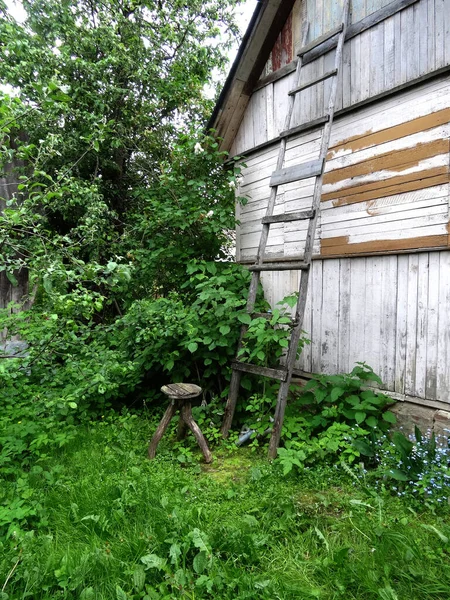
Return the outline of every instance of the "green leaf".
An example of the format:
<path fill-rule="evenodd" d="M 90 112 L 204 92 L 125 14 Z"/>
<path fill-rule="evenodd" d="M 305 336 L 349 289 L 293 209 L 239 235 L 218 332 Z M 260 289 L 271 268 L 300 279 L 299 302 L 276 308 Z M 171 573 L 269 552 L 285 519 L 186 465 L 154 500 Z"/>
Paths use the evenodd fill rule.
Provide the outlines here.
<path fill-rule="evenodd" d="M 390 411 L 385 411 L 382 416 L 383 420 L 391 424 L 395 424 L 397 420 L 395 414 Z"/>
<path fill-rule="evenodd" d="M 195 342 L 190 342 L 187 347 L 190 352 L 193 353 L 198 349 L 198 344 Z"/>
<path fill-rule="evenodd" d="M 386 473 L 389 475 L 393 478 L 399 481 L 408 481 L 409 477 L 402 471 L 398 469 L 394 468 L 392 468 Z"/>
<path fill-rule="evenodd" d="M 365 421 L 368 426 L 373 428 L 377 427 L 378 423 L 378 419 L 377 418 L 373 416 L 369 416 Z"/>
<path fill-rule="evenodd" d="M 139 592 L 143 590 L 145 583 L 146 576 L 144 567 L 141 565 L 137 565 L 133 573 L 133 584 L 137 592 L 138 591 Z"/>
<path fill-rule="evenodd" d="M 446 544 L 449 542 L 449 538 L 442 533 L 439 529 L 432 525 L 425 524 L 421 524 L 422 527 L 436 534 L 441 540 L 443 542 Z"/>
<path fill-rule="evenodd" d="M 154 568 L 158 570 L 164 570 L 166 566 L 167 562 L 166 560 L 160 557 L 155 554 L 151 554 L 144 556 L 140 559 L 147 569 Z"/>
<path fill-rule="evenodd" d="M 334 387 L 331 392 L 330 394 L 330 398 L 331 402 L 334 402 L 340 397 L 344 394 L 345 390 L 339 387 Z"/>
<path fill-rule="evenodd" d="M 80 595 L 80 600 L 95 600 L 95 592 L 93 588 L 91 587 L 87 587 L 89 588 L 84 588 Z"/>
<path fill-rule="evenodd" d="M 229 326 L 228 325 L 224 325 L 220 327 L 219 326 L 219 330 L 222 335 L 227 335 L 231 330 Z"/>
<path fill-rule="evenodd" d="M 374 452 L 370 445 L 364 440 L 360 439 L 357 439 L 353 440 L 353 445 L 360 454 L 364 455 L 362 456 L 372 457 L 374 456 Z"/>
<path fill-rule="evenodd" d="M 202 574 L 206 568 L 206 567 L 208 563 L 207 555 L 205 551 L 201 551 L 194 557 L 193 564 L 194 571 L 198 574 Z"/>
<path fill-rule="evenodd" d="M 356 412 L 355 413 L 355 419 L 358 424 L 362 423 L 365 419 L 366 418 L 366 414 L 367 413 L 358 411 Z"/>
<path fill-rule="evenodd" d="M 119 585 L 116 585 L 116 600 L 128 600 L 128 599 L 127 595 Z"/>
<path fill-rule="evenodd" d="M 243 313 L 238 315 L 238 319 L 241 323 L 246 325 L 250 325 L 252 320 L 251 317 L 248 313 Z"/>
<path fill-rule="evenodd" d="M 18 281 L 14 274 L 12 272 L 6 271 L 6 276 L 10 283 L 15 287 L 18 285 Z"/>

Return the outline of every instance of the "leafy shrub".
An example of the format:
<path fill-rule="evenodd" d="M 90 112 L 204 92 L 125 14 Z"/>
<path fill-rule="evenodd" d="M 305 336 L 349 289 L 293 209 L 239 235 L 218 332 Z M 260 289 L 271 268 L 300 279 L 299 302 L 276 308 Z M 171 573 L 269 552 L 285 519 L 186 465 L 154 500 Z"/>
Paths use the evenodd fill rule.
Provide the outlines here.
<path fill-rule="evenodd" d="M 343 459 L 350 463 L 359 458 L 361 452 L 358 447 L 359 440 L 368 439 L 376 440 L 396 419 L 393 413 L 385 410 L 391 400 L 386 396 L 364 387 L 370 382 L 382 383 L 378 377 L 369 366 L 363 363 L 358 363 L 350 374 L 330 375 L 317 375 L 299 391 L 294 392 L 297 398 L 287 406 L 283 430 L 284 448 L 280 448 L 278 453 L 280 462 L 283 466 L 284 473 L 288 473 L 294 467 L 301 468 L 305 464 L 326 460 L 334 461 Z M 256 407 L 254 399 L 249 409 Z M 261 424 L 255 423 L 256 427 L 261 431 Z"/>

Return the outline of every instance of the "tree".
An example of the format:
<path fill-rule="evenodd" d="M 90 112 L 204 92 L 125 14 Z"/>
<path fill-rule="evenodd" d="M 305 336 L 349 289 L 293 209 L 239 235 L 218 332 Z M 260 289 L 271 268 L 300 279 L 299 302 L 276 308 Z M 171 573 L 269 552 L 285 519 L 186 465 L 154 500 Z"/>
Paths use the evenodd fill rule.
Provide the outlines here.
<path fill-rule="evenodd" d="M 0 3 L 0 78 L 17 92 L 16 99 L 3 94 L 0 99 L 0 127 L 3 134 L 2 153 L 4 166 L 13 159 L 24 161 L 19 189 L 24 201 L 19 205 L 10 204 L 0 219 L 4 234 L 1 249 L 8 272 L 28 265 L 48 293 L 82 291 L 98 294 L 119 312 L 135 298 L 164 293 L 177 286 L 189 259 L 212 259 L 223 255 L 228 241 L 226 231 L 233 227 L 234 172 L 224 172 L 214 139 L 202 136 L 202 125 L 212 106 L 204 94 L 205 84 L 211 84 L 213 70 L 223 63 L 226 46 L 236 32 L 232 10 L 238 0 L 183 1 L 135 0 L 24 0 L 28 18 L 22 26 L 14 21 Z M 21 132 L 26 132 L 27 142 L 20 141 Z"/>

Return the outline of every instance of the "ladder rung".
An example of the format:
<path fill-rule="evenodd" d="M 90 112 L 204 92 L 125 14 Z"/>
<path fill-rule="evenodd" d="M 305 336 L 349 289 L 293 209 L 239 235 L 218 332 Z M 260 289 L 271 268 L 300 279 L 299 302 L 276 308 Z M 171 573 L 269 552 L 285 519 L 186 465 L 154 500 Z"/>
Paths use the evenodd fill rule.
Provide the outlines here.
<path fill-rule="evenodd" d="M 269 185 L 273 187 L 317 176 L 321 174 L 323 166 L 323 159 L 318 159 L 290 167 L 278 170 L 273 173 Z"/>
<path fill-rule="evenodd" d="M 238 361 L 233 361 L 232 368 L 235 370 L 267 377 L 280 380 L 281 381 L 287 381 L 287 369 L 276 369 L 265 367 L 255 365 Z"/>
<path fill-rule="evenodd" d="M 288 136 L 294 135 L 307 130 L 312 129 L 323 124 L 327 123 L 329 120 L 329 116 L 328 114 L 312 121 L 305 123 L 293 128 L 284 131 L 279 134 L 279 137 L 282 138 Z"/>
<path fill-rule="evenodd" d="M 301 85 L 288 92 L 289 97 L 290 96 L 294 95 L 327 79 L 336 75 L 337 75 L 338 69 L 334 69 L 327 72 L 313 80 L 307 83 Z"/>
<path fill-rule="evenodd" d="M 305 262 L 301 261 L 295 261 L 289 262 L 278 262 L 259 264 L 249 266 L 248 269 L 251 271 L 274 271 L 297 270 L 305 270 L 309 269 L 309 264 Z"/>
<path fill-rule="evenodd" d="M 294 221 L 305 220 L 313 218 L 315 214 L 315 210 L 307 210 L 307 211 L 288 213 L 264 217 L 262 220 L 262 224 L 291 222 Z"/>
<path fill-rule="evenodd" d="M 343 28 L 343 22 L 339 26 L 333 29 L 301 48 L 297 56 L 302 56 L 313 49 L 319 46 L 336 35 L 342 32 Z"/>

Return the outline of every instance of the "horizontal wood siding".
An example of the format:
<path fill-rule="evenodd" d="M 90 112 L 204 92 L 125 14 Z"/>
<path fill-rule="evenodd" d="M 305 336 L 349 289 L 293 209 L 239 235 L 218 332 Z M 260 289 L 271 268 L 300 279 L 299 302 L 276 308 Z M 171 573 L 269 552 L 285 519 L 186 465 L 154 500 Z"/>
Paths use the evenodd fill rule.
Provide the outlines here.
<path fill-rule="evenodd" d="M 420 0 L 346 42 L 344 49 L 344 62 L 338 90 L 336 110 L 348 107 L 450 64 L 450 0 Z M 283 78 L 269 84 L 256 92 L 262 97 L 258 110 L 263 110 L 256 122 L 245 117 L 241 124 L 238 135 L 231 149 L 231 155 L 242 153 L 257 145 L 255 138 L 260 144 L 278 135 L 283 130 L 287 93 L 293 87 L 294 73 L 291 72 Z M 293 127 L 322 116 L 326 107 L 331 82 L 328 80 L 298 95 L 292 123 Z M 311 36 L 316 37 L 339 21 L 339 2 L 308 0 L 307 9 L 310 13 L 309 18 L 313 26 Z M 304 66 L 302 73 L 302 84 L 322 75 L 333 66 L 333 51 Z M 389 3 L 384 0 L 373 2 L 366 0 L 353 0 L 353 23 L 369 11 L 374 11 Z M 301 10 L 294 10 L 293 27 L 301 28 Z M 275 123 L 273 129 L 261 127 L 260 122 L 271 121 Z M 251 104 L 246 112 L 253 110 Z"/>
<path fill-rule="evenodd" d="M 304 350 L 297 367 L 307 372 L 349 372 L 358 360 L 367 362 L 382 378 L 386 390 L 450 404 L 450 252 L 446 251 L 407 255 L 313 260 L 304 326 L 307 337 L 313 341 Z M 262 277 L 266 295 L 273 306 L 298 287 L 298 274 L 293 272 L 288 274 L 264 273 Z"/>
<path fill-rule="evenodd" d="M 316 238 L 315 252 L 324 256 L 336 256 L 399 251 L 449 246 L 449 171 L 450 149 L 450 76 L 445 76 L 395 97 L 349 114 L 335 121 L 325 171 L 320 220 Z M 247 205 L 240 208 L 238 233 L 239 243 L 238 260 L 247 260 L 255 256 L 261 228 L 261 220 L 265 213 L 270 190 L 270 180 L 276 166 L 278 144 L 254 154 L 247 159 L 240 194 L 248 197 Z M 266 255 L 271 258 L 299 257 L 303 251 L 307 221 L 272 224 Z M 280 186 L 274 214 L 290 213 L 310 209 L 312 200 L 314 177 Z M 285 167 L 289 168 L 318 158 L 321 130 L 317 129 L 288 139 Z"/>

